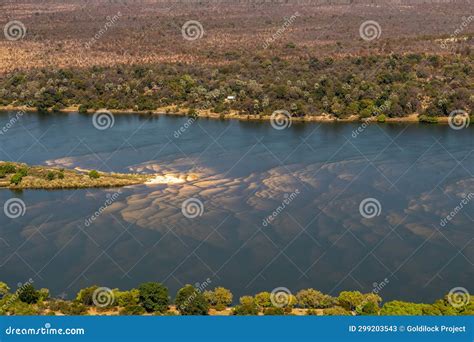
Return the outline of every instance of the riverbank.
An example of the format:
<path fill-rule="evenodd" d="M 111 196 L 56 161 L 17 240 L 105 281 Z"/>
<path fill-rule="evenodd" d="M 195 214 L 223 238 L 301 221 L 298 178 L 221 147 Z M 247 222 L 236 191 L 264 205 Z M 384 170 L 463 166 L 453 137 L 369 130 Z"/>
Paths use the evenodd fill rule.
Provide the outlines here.
<path fill-rule="evenodd" d="M 67 189 L 90 188 L 99 188 L 120 187 L 143 184 L 154 184 L 157 175 L 129 174 L 99 172 L 95 170 L 82 170 L 78 169 L 70 170 L 56 167 L 40 166 L 31 166 L 22 163 L 6 162 L 0 161 L 0 189 L 3 188 L 19 190 L 26 189 Z"/>
<path fill-rule="evenodd" d="M 139 115 L 158 115 L 181 116 L 189 116 L 195 118 L 218 119 L 248 121 L 271 121 L 271 115 L 258 115 L 242 114 L 236 111 L 231 111 L 228 113 L 216 113 L 209 110 L 197 110 L 191 116 L 189 108 L 179 108 L 175 106 L 168 106 L 149 111 L 141 111 L 130 109 L 107 109 L 109 113 L 120 115 L 134 114 Z M 292 117 L 291 122 L 325 122 L 329 123 L 336 122 L 350 122 L 373 123 L 419 123 L 424 121 L 420 118 L 424 117 L 417 113 L 412 114 L 404 117 L 385 117 L 384 120 L 379 120 L 377 116 L 373 116 L 368 118 L 362 118 L 356 115 L 353 115 L 343 119 L 332 116 L 328 114 L 312 115 L 308 115 L 301 117 Z M 33 112 L 37 112 L 36 108 L 24 106 L 0 106 L 0 111 Z M 60 109 L 57 113 L 79 113 L 79 106 L 71 106 Z M 436 117 L 437 122 L 430 123 L 448 124 L 450 118 L 446 117 Z M 93 115 L 96 111 L 88 110 L 85 114 Z"/>

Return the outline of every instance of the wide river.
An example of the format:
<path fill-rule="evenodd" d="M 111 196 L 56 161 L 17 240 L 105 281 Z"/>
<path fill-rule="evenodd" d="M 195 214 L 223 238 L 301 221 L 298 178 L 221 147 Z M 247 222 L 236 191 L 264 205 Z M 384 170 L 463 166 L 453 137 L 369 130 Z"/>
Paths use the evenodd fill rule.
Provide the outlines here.
<path fill-rule="evenodd" d="M 145 185 L 114 189 L 0 191 L 0 205 L 14 197 L 25 202 L 24 216 L 9 218 L 0 210 L 0 279 L 15 288 L 17 283 L 33 279 L 36 287 L 48 287 L 54 295 L 73 297 L 78 289 L 95 284 L 126 289 L 147 281 L 163 282 L 170 288 L 172 297 L 182 285 L 208 282 L 231 289 L 235 297 L 284 286 L 294 293 L 303 288 L 312 287 L 336 296 L 342 290 L 376 291 L 385 299 L 432 301 L 458 286 L 474 291 L 474 194 L 474 131 L 471 127 L 455 131 L 446 125 L 391 124 L 362 127 L 357 123 L 331 124 L 295 124 L 283 130 L 275 130 L 269 123 L 208 120 L 193 121 L 183 117 L 116 115 L 113 127 L 101 131 L 94 127 L 91 116 L 75 114 L 26 114 L 22 116 L 4 112 L 0 114 L 0 160 L 106 171 L 156 173 L 186 180 L 178 183 Z M 183 203 L 197 202 L 197 215 L 187 206 L 183 213 Z"/>

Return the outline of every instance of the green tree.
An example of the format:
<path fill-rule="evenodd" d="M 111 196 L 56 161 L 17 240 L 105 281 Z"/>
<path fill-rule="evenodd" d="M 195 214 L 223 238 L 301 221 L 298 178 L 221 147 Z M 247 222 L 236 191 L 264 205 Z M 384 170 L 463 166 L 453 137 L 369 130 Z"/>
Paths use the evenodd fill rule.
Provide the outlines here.
<path fill-rule="evenodd" d="M 255 303 L 260 309 L 272 307 L 271 296 L 272 295 L 268 292 L 261 292 L 257 294 L 256 294 L 254 298 L 254 301 Z"/>
<path fill-rule="evenodd" d="M 364 300 L 364 296 L 361 292 L 357 291 L 342 291 L 337 299 L 340 306 L 348 310 L 352 311 L 356 309 L 356 307 L 362 304 Z"/>
<path fill-rule="evenodd" d="M 40 298 L 40 295 L 38 291 L 36 291 L 33 285 L 28 283 L 17 290 L 19 300 L 23 302 L 29 304 L 33 304 L 37 303 Z"/>
<path fill-rule="evenodd" d="M 331 307 L 335 303 L 335 299 L 328 295 L 324 294 L 319 291 L 310 288 L 308 289 L 300 290 L 296 295 L 298 305 L 303 308 L 311 308 L 311 309 Z"/>
<path fill-rule="evenodd" d="M 138 289 L 139 291 L 139 300 L 140 304 L 144 307 L 147 312 L 158 312 L 162 313 L 168 310 L 169 301 L 169 297 L 168 290 L 165 286 L 160 283 L 152 282 L 146 282 L 148 283 L 141 284 Z"/>
<path fill-rule="evenodd" d="M 226 289 L 222 287 L 218 287 L 211 291 L 205 291 L 203 294 L 206 299 L 212 307 L 219 311 L 221 311 L 232 304 L 233 296 L 230 290 Z"/>
<path fill-rule="evenodd" d="M 76 301 L 82 304 L 87 306 L 91 306 L 94 305 L 93 299 L 94 293 L 98 288 L 98 287 L 99 286 L 96 285 L 89 287 L 80 290 L 76 296 Z"/>
<path fill-rule="evenodd" d="M 207 315 L 209 310 L 210 305 L 202 293 L 191 285 L 188 284 L 179 290 L 176 296 L 175 302 L 177 310 L 183 315 Z"/>

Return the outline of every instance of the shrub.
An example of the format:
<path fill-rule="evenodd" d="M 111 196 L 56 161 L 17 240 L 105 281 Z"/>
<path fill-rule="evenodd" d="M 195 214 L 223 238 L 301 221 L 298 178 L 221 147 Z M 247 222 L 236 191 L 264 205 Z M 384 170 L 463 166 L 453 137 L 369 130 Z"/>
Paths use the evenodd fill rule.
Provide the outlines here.
<path fill-rule="evenodd" d="M 421 115 L 419 117 L 419 122 L 422 123 L 429 123 L 431 124 L 438 123 L 438 118 L 433 116 Z"/>
<path fill-rule="evenodd" d="M 364 300 L 364 296 L 361 292 L 357 291 L 344 291 L 342 292 L 341 292 L 338 298 L 339 305 L 344 308 L 351 311 L 355 309 L 358 306 L 362 304 Z"/>
<path fill-rule="evenodd" d="M 6 176 L 6 172 L 4 170 L 0 169 L 0 178 L 5 178 Z"/>
<path fill-rule="evenodd" d="M 309 309 L 306 311 L 306 315 L 311 316 L 317 316 L 319 315 L 317 310 L 313 309 Z"/>
<path fill-rule="evenodd" d="M 335 307 L 323 309 L 323 315 L 332 316 L 348 316 L 352 315 L 351 312 L 341 307 L 337 306 Z"/>
<path fill-rule="evenodd" d="M 209 310 L 209 304 L 203 294 L 191 285 L 186 285 L 178 291 L 175 301 L 176 306 L 178 311 L 183 315 L 207 315 Z"/>
<path fill-rule="evenodd" d="M 283 308 L 275 307 L 268 307 L 270 308 L 266 308 L 263 312 L 264 315 L 276 315 L 280 316 L 285 315 L 285 311 Z"/>
<path fill-rule="evenodd" d="M 119 312 L 120 315 L 129 315 L 134 316 L 143 315 L 146 311 L 142 306 L 138 305 L 130 305 L 122 308 Z"/>
<path fill-rule="evenodd" d="M 23 177 L 27 176 L 28 174 L 28 168 L 26 167 L 22 167 L 18 169 L 17 174 L 19 174 Z"/>
<path fill-rule="evenodd" d="M 7 174 L 12 174 L 16 172 L 16 168 L 13 164 L 9 163 L 5 163 L 1 165 L 0 166 L 0 171 L 4 171 L 6 175 Z"/>
<path fill-rule="evenodd" d="M 164 312 L 168 310 L 169 300 L 168 290 L 165 286 L 160 283 L 152 282 L 146 282 L 148 283 L 141 284 L 138 289 L 139 293 L 139 302 L 144 308 L 148 312 Z"/>
<path fill-rule="evenodd" d="M 78 112 L 82 114 L 83 114 L 87 113 L 87 109 L 88 109 L 86 105 L 81 104 L 78 108 Z"/>
<path fill-rule="evenodd" d="M 23 302 L 29 304 L 33 304 L 37 303 L 40 298 L 40 294 L 39 292 L 35 290 L 34 286 L 31 284 L 27 284 L 22 287 L 22 288 L 18 290 L 18 298 Z"/>
<path fill-rule="evenodd" d="M 423 304 L 414 303 L 399 301 L 392 301 L 384 304 L 380 312 L 381 315 L 423 315 Z"/>
<path fill-rule="evenodd" d="M 383 114 L 381 114 L 377 116 L 377 122 L 381 123 L 385 123 L 386 121 L 386 116 Z"/>
<path fill-rule="evenodd" d="M 5 307 L 5 311 L 9 313 L 7 314 L 14 315 L 27 315 L 29 316 L 34 315 L 38 315 L 39 311 L 37 307 L 28 303 L 20 301 L 16 301 L 7 307 Z"/>
<path fill-rule="evenodd" d="M 2 282 L 0 282 L 0 299 L 2 299 L 5 295 L 9 293 L 10 289 L 6 283 Z"/>
<path fill-rule="evenodd" d="M 138 289 L 133 289 L 129 291 L 122 291 L 114 290 L 114 294 L 115 300 L 117 304 L 118 305 L 122 307 L 139 305 L 140 293 Z"/>
<path fill-rule="evenodd" d="M 62 306 L 60 311 L 64 314 L 67 315 L 75 315 L 73 316 L 79 315 L 83 315 L 87 313 L 87 307 L 84 305 L 80 303 L 76 302 L 66 302 L 65 301 L 66 305 Z"/>
<path fill-rule="evenodd" d="M 376 303 L 372 302 L 367 302 L 357 307 L 356 312 L 360 315 L 378 315 L 380 309 Z"/>
<path fill-rule="evenodd" d="M 255 302 L 254 298 L 250 296 L 244 296 L 240 298 L 240 305 L 235 306 L 233 311 L 233 315 L 258 315 L 259 310 L 258 307 Z"/>
<path fill-rule="evenodd" d="M 19 185 L 23 178 L 23 176 L 20 176 L 22 175 L 17 173 L 15 174 L 11 177 L 10 182 L 12 184 Z"/>
<path fill-rule="evenodd" d="M 100 178 L 100 176 L 99 172 L 95 170 L 91 170 L 88 175 L 90 175 L 88 176 L 92 179 L 96 179 Z"/>
<path fill-rule="evenodd" d="M 94 305 L 93 298 L 94 291 L 99 287 L 97 286 L 91 286 L 93 287 L 88 287 L 80 290 L 77 295 L 76 297 L 76 301 L 80 303 L 85 305 L 90 306 Z"/>
<path fill-rule="evenodd" d="M 47 174 L 46 178 L 50 181 L 54 180 L 55 176 L 55 173 L 51 171 L 50 170 Z"/>

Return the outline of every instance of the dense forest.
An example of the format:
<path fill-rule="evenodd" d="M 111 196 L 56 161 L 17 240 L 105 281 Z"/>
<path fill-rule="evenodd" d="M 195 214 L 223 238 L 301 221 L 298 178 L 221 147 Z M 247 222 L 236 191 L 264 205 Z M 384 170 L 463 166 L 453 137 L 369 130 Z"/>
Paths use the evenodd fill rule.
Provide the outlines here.
<path fill-rule="evenodd" d="M 96 286 L 81 289 L 72 301 L 59 298 L 51 298 L 48 289 L 35 289 L 31 281 L 20 286 L 13 294 L 7 284 L 0 282 L 0 315 L 83 315 L 92 314 L 115 315 L 206 315 L 210 314 L 219 315 L 380 315 L 474 315 L 474 297 L 464 293 L 451 293 L 431 304 L 414 303 L 394 300 L 382 304 L 382 298 L 375 292 L 364 294 L 358 291 L 342 291 L 337 298 L 313 289 L 303 289 L 293 295 L 285 288 L 278 288 L 271 292 L 261 292 L 253 296 L 242 296 L 236 306 L 231 306 L 234 301 L 231 291 L 222 287 L 210 288 L 210 282 L 206 281 L 195 286 L 186 285 L 177 292 L 174 301 L 171 300 L 168 289 L 160 283 L 150 282 L 141 284 L 138 288 L 125 291 Z"/>
<path fill-rule="evenodd" d="M 332 58 L 301 57 L 298 62 L 289 62 L 276 56 L 269 58 L 257 55 L 252 58 L 239 58 L 229 52 L 227 65 L 212 67 L 184 64 L 120 65 L 112 67 L 92 67 L 85 69 L 43 69 L 18 72 L 2 80 L 0 84 L 0 105 L 27 105 L 43 111 L 48 109 L 57 110 L 70 106 L 80 106 L 81 111 L 103 108 L 122 110 L 153 111 L 168 106 L 185 107 L 192 113 L 201 109 L 208 109 L 216 114 L 234 111 L 243 114 L 269 115 L 276 110 L 287 110 L 294 116 L 319 115 L 328 114 L 337 118 L 346 118 L 353 115 L 363 118 L 383 114 L 389 117 L 402 117 L 415 113 L 431 116 L 446 116 L 454 110 L 470 110 L 474 105 L 473 84 L 473 58 L 469 50 L 463 54 L 442 56 L 438 55 L 418 54 Z"/>

